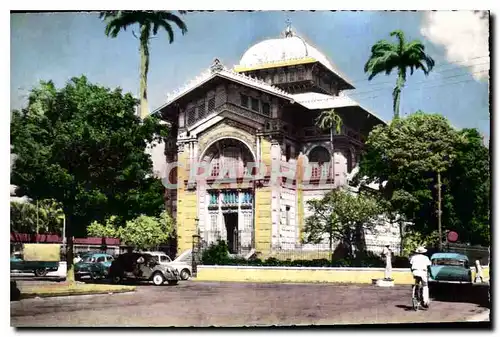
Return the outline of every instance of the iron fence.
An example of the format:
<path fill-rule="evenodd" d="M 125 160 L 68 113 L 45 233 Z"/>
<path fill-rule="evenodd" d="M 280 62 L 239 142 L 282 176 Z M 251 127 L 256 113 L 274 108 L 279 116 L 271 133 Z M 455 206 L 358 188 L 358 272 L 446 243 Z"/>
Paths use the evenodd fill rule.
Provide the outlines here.
<path fill-rule="evenodd" d="M 205 231 L 201 232 L 202 246 L 204 250 L 211 245 L 216 244 L 220 241 L 225 241 L 228 247 L 229 253 L 238 255 L 243 254 L 243 255 L 249 253 L 254 245 L 254 239 L 252 230 L 238 230 L 236 229 L 231 232 L 217 230 L 213 231 Z"/>
<path fill-rule="evenodd" d="M 275 258 L 279 260 L 288 260 L 292 261 L 297 260 L 326 260 L 334 262 L 336 261 L 356 258 L 361 259 L 382 259 L 382 253 L 387 244 L 365 244 L 360 247 L 352 245 L 350 246 L 337 243 L 334 243 L 331 250 L 328 244 L 301 244 L 277 245 L 272 248 L 270 253 L 262 256 L 264 258 Z M 389 245 L 393 256 L 399 258 L 400 247 L 399 244 L 394 243 Z"/>
<path fill-rule="evenodd" d="M 489 247 L 479 246 L 473 246 L 462 244 L 448 243 L 443 246 L 443 251 L 448 252 L 460 253 L 467 256 L 471 265 L 473 265 L 477 259 L 480 261 L 481 265 L 488 265 L 489 263 L 490 254 Z"/>

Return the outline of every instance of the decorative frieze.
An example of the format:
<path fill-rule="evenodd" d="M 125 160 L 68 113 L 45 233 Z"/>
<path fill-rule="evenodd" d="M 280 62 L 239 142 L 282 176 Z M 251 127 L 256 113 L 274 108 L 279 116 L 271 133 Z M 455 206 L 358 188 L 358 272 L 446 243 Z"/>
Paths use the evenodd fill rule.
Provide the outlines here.
<path fill-rule="evenodd" d="M 232 120 L 224 119 L 224 120 L 205 131 L 205 133 L 201 135 L 198 142 L 200 151 L 199 153 L 203 153 L 207 150 L 207 146 L 218 140 L 225 138 L 236 138 L 240 139 L 250 146 L 251 146 L 251 151 L 255 153 L 256 145 L 255 136 L 256 130 L 237 122 Z"/>

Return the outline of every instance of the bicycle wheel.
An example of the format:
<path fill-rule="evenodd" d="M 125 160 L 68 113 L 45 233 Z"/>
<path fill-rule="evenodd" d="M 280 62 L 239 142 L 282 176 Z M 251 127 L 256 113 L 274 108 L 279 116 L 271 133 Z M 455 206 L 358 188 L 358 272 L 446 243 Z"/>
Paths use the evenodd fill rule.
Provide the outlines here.
<path fill-rule="evenodd" d="M 414 311 L 417 311 L 419 308 L 419 286 L 415 286 L 414 293 L 412 293 L 412 307 Z"/>
<path fill-rule="evenodd" d="M 416 298 L 412 298 L 412 306 L 414 311 L 418 311 L 419 307 L 419 303 L 417 299 Z"/>

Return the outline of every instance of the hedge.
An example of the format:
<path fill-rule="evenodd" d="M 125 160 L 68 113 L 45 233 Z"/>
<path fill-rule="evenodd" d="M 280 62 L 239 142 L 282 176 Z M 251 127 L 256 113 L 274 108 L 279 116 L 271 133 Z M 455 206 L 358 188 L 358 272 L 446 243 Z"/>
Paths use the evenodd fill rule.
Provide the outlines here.
<path fill-rule="evenodd" d="M 279 260 L 273 257 L 268 258 L 264 260 L 254 258 L 247 260 L 243 258 L 230 256 L 227 245 L 224 241 L 220 241 L 210 246 L 203 252 L 202 261 L 203 265 L 228 265 L 251 266 L 276 266 L 299 267 L 372 267 L 385 268 L 385 261 L 380 256 L 370 252 L 364 252 L 353 258 L 338 259 L 331 261 L 327 259 L 299 260 Z M 409 268 L 409 262 L 408 258 L 397 256 L 393 258 L 392 265 L 393 268 Z"/>

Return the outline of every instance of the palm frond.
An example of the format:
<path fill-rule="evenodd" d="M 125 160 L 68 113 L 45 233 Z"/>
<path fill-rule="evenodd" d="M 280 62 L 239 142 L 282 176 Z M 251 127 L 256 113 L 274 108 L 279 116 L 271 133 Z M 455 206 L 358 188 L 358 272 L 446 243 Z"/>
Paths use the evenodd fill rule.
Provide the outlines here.
<path fill-rule="evenodd" d="M 393 68 L 396 67 L 399 62 L 399 56 L 398 51 L 395 45 L 390 43 L 385 40 L 381 40 L 371 47 L 371 55 L 364 67 L 364 71 L 369 74 L 369 80 L 373 79 L 377 75 L 380 73 L 385 72 L 386 74 L 390 74 Z"/>
<path fill-rule="evenodd" d="M 184 35 L 187 31 L 187 27 L 183 20 L 176 15 L 166 11 L 162 11 L 161 14 L 162 19 L 166 22 L 169 21 L 171 21 L 175 23 L 181 31 L 182 34 Z"/>
<path fill-rule="evenodd" d="M 402 58 L 402 63 L 409 67 L 413 67 L 416 69 L 421 69 L 426 76 L 433 69 L 435 62 L 430 56 L 425 53 L 425 48 L 423 44 L 418 41 L 412 41 L 406 48 L 405 46 L 405 51 Z"/>
<path fill-rule="evenodd" d="M 390 36 L 396 36 L 398 40 L 398 45 L 397 43 L 399 54 L 403 53 L 405 45 L 405 36 L 403 31 L 399 30 L 396 30 L 392 32 L 391 31 Z"/>
<path fill-rule="evenodd" d="M 387 75 L 389 75 L 393 69 L 398 67 L 399 61 L 399 55 L 391 53 L 380 57 L 370 58 L 365 66 L 365 73 L 369 73 L 369 80 L 373 79 L 377 75 L 384 72 Z"/>
<path fill-rule="evenodd" d="M 340 115 L 338 115 L 334 109 L 323 111 L 322 111 L 320 115 L 315 119 L 315 123 L 320 129 L 324 130 L 328 130 L 335 127 L 337 133 L 341 133 L 340 132 L 342 121 Z"/>

